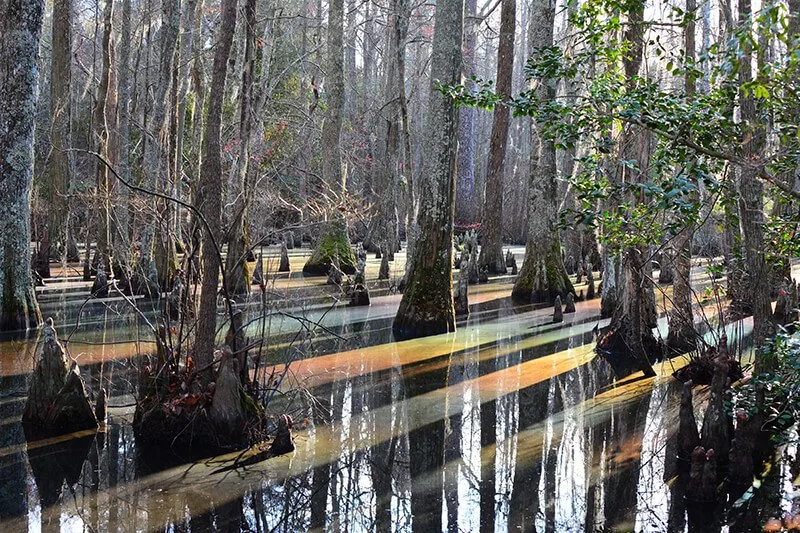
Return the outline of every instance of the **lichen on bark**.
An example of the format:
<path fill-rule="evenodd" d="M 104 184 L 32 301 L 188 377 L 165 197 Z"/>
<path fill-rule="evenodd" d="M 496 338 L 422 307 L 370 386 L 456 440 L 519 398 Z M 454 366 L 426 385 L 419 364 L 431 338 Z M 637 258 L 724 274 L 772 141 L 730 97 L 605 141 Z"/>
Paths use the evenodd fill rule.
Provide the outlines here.
<path fill-rule="evenodd" d="M 543 123 L 534 123 L 538 131 L 538 160 L 533 161 L 531 167 L 528 203 L 528 237 L 524 261 L 512 292 L 512 299 L 517 302 L 531 302 L 552 303 L 558 294 L 564 299 L 573 288 L 566 272 L 561 253 L 560 239 L 555 226 L 557 217 L 556 152 L 554 141 L 543 132 Z M 555 5 L 547 0 L 538 0 L 531 6 L 533 19 L 539 21 L 531 32 L 529 41 L 532 50 L 553 45 Z M 545 101 L 553 101 L 556 96 L 556 80 L 538 79 L 536 89 L 537 97 Z"/>
<path fill-rule="evenodd" d="M 0 211 L 0 331 L 35 328 L 41 320 L 32 285 L 30 243 L 31 239 L 30 214 L 31 187 L 33 178 L 35 113 L 38 96 L 38 53 L 44 7 L 44 1 L 0 0 L 0 104 L 0 196 L 5 207 Z"/>
<path fill-rule="evenodd" d="M 429 138 L 424 147 L 420 204 L 418 222 L 420 232 L 415 241 L 414 252 L 409 262 L 407 285 L 393 325 L 394 336 L 400 339 L 455 331 L 455 315 L 452 284 L 452 254 L 457 116 L 454 102 L 439 91 L 435 82 L 454 84 L 460 81 L 461 48 L 463 24 L 463 2 L 458 0 L 438 0 L 436 9 L 431 68 L 430 100 L 426 123 Z"/>
<path fill-rule="evenodd" d="M 534 241 L 530 239 L 526 247 L 526 256 L 521 270 L 512 290 L 512 300 L 522 303 L 542 303 L 551 304 L 557 296 L 566 299 L 567 294 L 574 292 L 573 286 L 567 274 L 561 257 L 560 242 L 557 232 L 554 231 L 550 238 L 550 245 L 543 249 Z"/>

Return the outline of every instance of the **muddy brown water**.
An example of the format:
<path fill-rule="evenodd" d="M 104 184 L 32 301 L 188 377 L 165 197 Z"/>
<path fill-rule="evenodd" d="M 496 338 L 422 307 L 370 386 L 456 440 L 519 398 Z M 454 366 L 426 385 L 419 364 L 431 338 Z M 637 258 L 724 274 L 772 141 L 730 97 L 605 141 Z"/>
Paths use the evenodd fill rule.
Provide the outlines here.
<path fill-rule="evenodd" d="M 646 379 L 636 376 L 616 382 L 608 365 L 594 354 L 592 330 L 598 322 L 598 301 L 577 303 L 577 312 L 558 325 L 550 324 L 552 310 L 512 307 L 507 299 L 511 286 L 498 284 L 475 290 L 473 315 L 453 334 L 392 343 L 389 329 L 400 296 L 377 297 L 370 308 L 311 309 L 306 315 L 325 324 L 303 348 L 281 387 L 295 392 L 275 404 L 294 415 L 296 452 L 238 469 L 227 469 L 236 453 L 189 462 L 165 450 L 145 453 L 138 448 L 130 424 L 135 387 L 131 369 L 138 355 L 152 350 L 143 321 L 120 306 L 93 307 L 73 333 L 77 303 L 64 303 L 59 330 L 63 340 L 71 333 L 69 347 L 93 390 L 103 382 L 110 391 L 110 421 L 101 433 L 86 432 L 47 440 L 26 440 L 20 420 L 28 378 L 34 363 L 36 338 L 9 340 L 0 343 L 0 531 L 348 531 L 516 531 L 683 531 L 688 527 L 682 485 L 673 480 L 677 468 L 667 443 L 676 426 L 680 389 L 669 376 L 677 361 L 657 365 L 658 378 Z M 282 315 L 273 317 L 268 332 L 285 334 L 300 328 L 295 319 Z"/>

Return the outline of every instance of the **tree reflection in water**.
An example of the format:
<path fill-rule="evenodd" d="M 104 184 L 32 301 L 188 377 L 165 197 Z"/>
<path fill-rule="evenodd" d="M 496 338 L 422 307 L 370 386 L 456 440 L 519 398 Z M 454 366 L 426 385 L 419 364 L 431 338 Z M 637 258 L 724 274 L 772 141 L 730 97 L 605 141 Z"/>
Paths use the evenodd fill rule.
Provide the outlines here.
<path fill-rule="evenodd" d="M 397 343 L 390 342 L 385 310 L 379 300 L 371 310 L 333 310 L 330 335 L 315 343 L 292 377 L 311 394 L 298 394 L 287 404 L 299 426 L 294 454 L 214 475 L 223 457 L 187 464 L 179 458 L 143 456 L 137 448 L 124 406 L 130 403 L 136 349 L 126 344 L 108 344 L 101 355 L 92 345 L 81 346 L 92 388 L 109 382 L 111 417 L 104 443 L 90 439 L 86 448 L 81 440 L 67 439 L 68 453 L 57 453 L 33 438 L 26 443 L 18 419 L 23 403 L 12 391 L 24 391 L 31 362 L 12 360 L 12 354 L 32 354 L 31 343 L 3 346 L 0 364 L 2 425 L 0 452 L 0 530 L 59 530 L 78 523 L 97 531 L 380 531 L 507 531 L 682 530 L 687 525 L 681 480 L 666 445 L 676 421 L 679 389 L 668 380 L 630 380 L 612 387 L 613 377 L 607 364 L 593 356 L 591 331 L 596 321 L 596 303 L 581 303 L 565 323 L 553 326 L 546 310 L 516 309 L 511 313 L 498 303 L 475 313 L 455 334 Z M 128 319 L 121 324 L 106 323 L 102 335 L 89 327 L 75 338 L 117 340 L 131 337 Z M 42 463 L 67 455 L 72 469 L 67 473 L 62 463 Z"/>

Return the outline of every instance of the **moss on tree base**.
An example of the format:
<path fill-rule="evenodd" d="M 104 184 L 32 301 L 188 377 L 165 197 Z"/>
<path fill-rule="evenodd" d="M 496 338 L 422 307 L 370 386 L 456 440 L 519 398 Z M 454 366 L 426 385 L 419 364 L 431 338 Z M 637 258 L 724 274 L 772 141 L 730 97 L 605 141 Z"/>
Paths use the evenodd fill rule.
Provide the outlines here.
<path fill-rule="evenodd" d="M 511 299 L 517 303 L 537 303 L 552 304 L 557 296 L 566 299 L 567 295 L 574 292 L 574 288 L 568 276 L 561 257 L 560 246 L 558 239 L 554 237 L 546 254 L 537 253 L 534 246 L 529 243 L 521 270 L 512 290 Z"/>
<path fill-rule="evenodd" d="M 327 276 L 334 261 L 334 257 L 338 256 L 340 269 L 345 273 L 351 275 L 355 274 L 357 265 L 356 258 L 351 246 L 345 222 L 338 220 L 330 222 L 324 234 L 317 244 L 312 254 L 303 268 L 303 274 L 310 276 Z"/>
<path fill-rule="evenodd" d="M 400 340 L 440 334 L 455 331 L 455 314 L 452 290 L 452 272 L 449 265 L 450 259 L 448 254 L 440 254 L 435 261 L 432 269 L 414 269 L 411 273 L 393 325 L 393 332 L 396 339 Z"/>

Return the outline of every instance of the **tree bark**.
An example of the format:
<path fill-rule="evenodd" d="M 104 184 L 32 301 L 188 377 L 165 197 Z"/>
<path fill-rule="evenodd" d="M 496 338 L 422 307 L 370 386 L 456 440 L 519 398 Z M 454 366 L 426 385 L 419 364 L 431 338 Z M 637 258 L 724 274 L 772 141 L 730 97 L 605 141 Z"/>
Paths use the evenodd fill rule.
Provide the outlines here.
<path fill-rule="evenodd" d="M 560 237 L 555 224 L 557 220 L 556 150 L 554 142 L 543 135 L 539 135 L 538 163 L 532 166 L 529 184 L 528 209 L 528 231 L 525 258 L 511 295 L 514 301 L 522 303 L 552 303 L 558 295 L 564 300 L 567 294 L 574 290 L 565 268 L 561 251 Z M 530 32 L 529 47 L 533 50 L 553 45 L 555 4 L 547 0 L 537 0 L 531 5 L 533 25 Z M 537 96 L 544 101 L 553 101 L 556 96 L 556 80 L 540 79 L 536 88 Z M 534 124 L 539 130 L 544 124 Z"/>
<path fill-rule="evenodd" d="M 153 96 L 152 112 L 144 136 L 144 152 L 142 164 L 146 186 L 152 190 L 168 190 L 166 180 L 162 172 L 168 168 L 167 161 L 168 150 L 165 149 L 167 108 L 168 91 L 172 78 L 174 56 L 178 38 L 180 21 L 180 0 L 164 0 L 163 5 L 161 36 L 158 53 L 159 60 Z M 176 266 L 174 241 L 168 231 L 169 222 L 164 223 L 161 216 L 153 218 L 146 227 L 142 238 L 140 267 L 146 276 L 152 269 L 150 263 L 156 261 L 156 254 L 160 255 L 157 262 L 159 282 L 164 287 L 171 279 Z M 153 210 L 158 211 L 162 201 L 153 201 Z M 161 208 L 169 216 L 169 205 Z M 156 232 L 157 226 L 167 230 Z"/>
<path fill-rule="evenodd" d="M 130 46 L 126 44 L 131 42 L 131 0 L 122 0 L 122 20 L 120 40 L 123 44 L 120 48 L 118 95 L 118 131 L 120 147 L 119 158 L 119 173 L 124 180 L 130 183 L 131 169 L 130 106 L 131 93 L 130 66 Z M 114 235 L 115 249 L 115 259 L 124 265 L 130 265 L 130 226 L 129 207 L 130 193 L 127 187 L 120 187 L 122 202 L 115 212 L 117 230 Z"/>
<path fill-rule="evenodd" d="M 328 25 L 327 58 L 325 87 L 327 108 L 322 128 L 322 186 L 325 190 L 325 194 L 334 197 L 342 196 L 345 191 L 345 177 L 342 171 L 341 148 L 341 133 L 344 103 L 344 50 L 343 39 L 344 13 L 343 0 L 331 0 L 328 13 Z M 303 268 L 304 273 L 310 275 L 327 275 L 336 253 L 343 271 L 349 274 L 355 273 L 356 261 L 351 248 L 346 222 L 343 216 L 334 206 L 328 220 L 324 224 L 322 235 L 313 253 Z"/>
<path fill-rule="evenodd" d="M 102 56 L 102 65 L 94 113 L 95 141 L 96 151 L 114 166 L 114 162 L 109 157 L 110 130 L 109 113 L 116 106 L 112 106 L 115 92 L 110 82 L 112 78 L 111 71 L 113 67 L 112 62 L 113 47 L 111 37 L 114 5 L 113 0 L 105 0 L 103 19 Z M 109 264 L 111 235 L 110 200 L 109 196 L 110 188 L 109 170 L 105 164 L 97 164 L 97 204 L 99 208 L 97 232 L 97 248 L 106 271 L 110 273 Z"/>
<path fill-rule="evenodd" d="M 219 282 L 220 258 L 211 241 L 220 242 L 222 185 L 221 150 L 221 132 L 222 108 L 228 63 L 236 22 L 236 0 L 223 0 L 221 10 L 221 23 L 217 33 L 211 83 L 209 90 L 208 109 L 203 144 L 198 205 L 208 224 L 204 237 L 201 255 L 203 271 L 194 358 L 197 368 L 203 368 L 209 365 L 213 359 L 216 333 L 217 295 Z"/>
<path fill-rule="evenodd" d="M 398 227 L 398 190 L 400 186 L 401 123 L 402 115 L 400 90 L 404 83 L 404 74 L 401 69 L 405 52 L 404 45 L 408 27 L 408 6 L 406 0 L 391 0 L 389 6 L 389 17 L 387 25 L 388 41 L 386 61 L 385 98 L 387 102 L 382 109 L 383 125 L 385 129 L 385 147 L 380 167 L 380 193 L 377 197 L 379 208 L 377 220 L 378 238 L 378 246 L 392 254 L 399 248 Z"/>
<path fill-rule="evenodd" d="M 739 169 L 737 188 L 738 192 L 739 221 L 741 231 L 749 298 L 752 308 L 754 329 L 753 334 L 754 345 L 759 348 L 774 331 L 769 284 L 771 279 L 770 267 L 765 258 L 764 238 L 763 187 L 758 178 L 758 169 L 751 166 L 744 166 Z M 746 160 L 759 158 L 766 143 L 766 130 L 759 120 L 754 96 L 743 91 L 740 94 L 740 110 L 744 131 L 741 144 L 742 157 Z M 752 63 L 752 49 L 749 44 L 745 42 L 739 69 L 740 85 L 753 80 Z M 765 359 L 761 350 L 756 350 L 755 373 L 769 371 L 775 361 Z M 739 23 L 743 25 L 752 14 L 750 0 L 739 0 Z M 763 66 L 766 50 L 760 49 L 757 64 Z"/>
<path fill-rule="evenodd" d="M 30 207 L 34 160 L 35 111 L 38 98 L 38 84 L 39 78 L 38 55 L 44 6 L 44 1 L 26 0 L 0 0 L 0 64 L 0 177 L 0 196 L 5 207 L 0 211 L 0 330 L 4 331 L 35 328 L 41 319 L 32 284 L 30 243 L 31 239 Z"/>
<path fill-rule="evenodd" d="M 476 219 L 475 164 L 475 117 L 476 111 L 474 107 L 464 106 L 459 109 L 458 132 L 458 141 L 456 189 L 456 202 L 455 223 L 460 224 L 472 224 Z M 475 83 L 470 80 L 476 73 L 475 63 L 476 55 L 476 22 L 477 0 L 465 0 L 465 25 L 463 41 L 463 71 L 467 88 L 471 91 L 475 89 Z"/>
<path fill-rule="evenodd" d="M 416 243 L 408 274 L 408 286 L 401 301 L 393 326 L 396 338 L 405 338 L 437 334 L 456 330 L 452 285 L 452 245 L 453 227 L 457 116 L 454 102 L 437 90 L 436 81 L 447 84 L 457 84 L 460 78 L 462 33 L 463 29 L 463 0 L 438 0 L 436 8 L 431 67 L 431 80 L 426 128 L 429 137 L 424 149 L 419 219 L 420 236 Z"/>
<path fill-rule="evenodd" d="M 486 199 L 481 230 L 483 240 L 479 263 L 481 267 L 486 267 L 491 274 L 507 273 L 502 246 L 503 186 L 505 170 L 506 150 L 509 136 L 510 110 L 507 106 L 501 105 L 494 108 L 486 182 Z M 511 97 L 514 59 L 514 41 L 516 18 L 516 0 L 502 0 L 496 79 L 496 93 L 505 100 Z"/>
<path fill-rule="evenodd" d="M 68 150 L 71 146 L 71 132 L 72 110 L 70 94 L 71 86 L 72 16 L 73 11 L 72 0 L 54 0 L 53 5 L 51 78 L 50 83 L 50 105 L 51 121 L 50 152 L 45 169 L 44 184 L 41 191 L 42 198 L 47 206 L 46 225 L 42 234 L 38 260 L 39 272 L 42 277 L 49 277 L 49 260 L 55 256 L 63 259 L 67 253 L 68 231 L 68 209 L 67 197 L 73 169 L 72 158 Z"/>
<path fill-rule="evenodd" d="M 249 293 L 250 285 L 250 274 L 247 263 L 247 252 L 249 245 L 248 228 L 251 187 L 248 179 L 251 137 L 254 122 L 253 111 L 253 80 L 255 73 L 256 17 L 256 0 L 247 0 L 245 4 L 245 52 L 240 99 L 239 144 L 240 148 L 235 167 L 236 177 L 241 186 L 241 191 L 233 205 L 234 218 L 231 222 L 232 226 L 228 233 L 228 252 L 226 258 L 226 277 L 228 284 L 228 290 L 231 295 L 245 295 Z"/>
<path fill-rule="evenodd" d="M 620 302 L 614 311 L 611 323 L 612 334 L 620 335 L 630 356 L 647 377 L 655 375 L 648 357 L 649 353 L 657 344 L 652 332 L 654 304 L 652 295 L 653 285 L 645 275 L 648 269 L 649 248 L 643 246 L 631 246 L 623 251 L 621 270 Z M 648 167 L 652 150 L 652 135 L 636 125 L 628 125 L 622 130 L 620 144 L 621 148 L 620 160 L 636 160 L 636 169 L 631 169 L 619 162 L 617 168 L 621 174 L 618 183 L 642 183 L 646 178 L 645 171 Z M 623 59 L 624 72 L 629 90 L 633 88 L 643 60 L 643 45 L 644 29 L 643 25 L 644 1 L 640 0 L 630 5 L 628 12 L 628 25 L 625 31 L 625 39 L 631 44 L 631 48 Z M 631 200 L 634 205 L 642 200 L 642 192 L 632 193 Z M 604 286 L 606 282 L 606 273 L 604 273 Z"/>
<path fill-rule="evenodd" d="M 681 353 L 690 351 L 696 348 L 697 342 L 692 308 L 691 271 L 692 243 L 694 232 L 694 225 L 689 223 L 678 234 L 673 243 L 674 253 L 672 257 L 674 270 L 672 311 L 669 316 L 669 326 L 667 340 L 667 344 L 674 352 Z M 687 62 L 694 62 L 695 56 L 695 25 L 694 18 L 690 17 L 684 31 L 684 43 Z M 685 90 L 687 101 L 695 94 L 695 84 L 693 76 L 686 74 L 685 79 Z M 686 0 L 686 13 L 694 13 L 697 8 L 696 0 Z"/>

